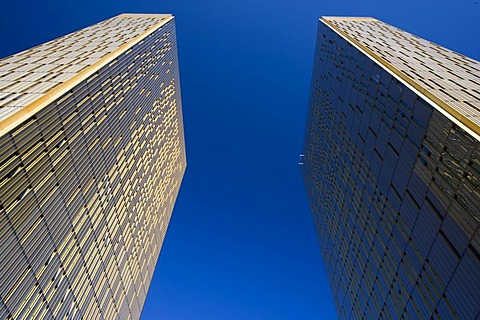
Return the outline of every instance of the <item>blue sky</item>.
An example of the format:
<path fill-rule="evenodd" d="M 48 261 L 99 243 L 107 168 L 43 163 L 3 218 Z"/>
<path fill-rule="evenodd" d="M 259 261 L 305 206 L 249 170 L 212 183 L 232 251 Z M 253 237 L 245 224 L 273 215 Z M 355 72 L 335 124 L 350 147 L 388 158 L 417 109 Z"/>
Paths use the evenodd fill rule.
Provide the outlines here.
<path fill-rule="evenodd" d="M 0 0 L 1 58 L 124 12 L 173 13 L 176 18 L 188 166 L 141 319 L 332 319 L 336 318 L 297 161 L 302 145 L 318 16 L 329 15 L 372 16 L 480 61 L 480 6 L 477 0 L 468 1 L 418 0 L 391 1 L 229 0 L 162 0 L 32 1 L 20 0 L 14 1 Z"/>

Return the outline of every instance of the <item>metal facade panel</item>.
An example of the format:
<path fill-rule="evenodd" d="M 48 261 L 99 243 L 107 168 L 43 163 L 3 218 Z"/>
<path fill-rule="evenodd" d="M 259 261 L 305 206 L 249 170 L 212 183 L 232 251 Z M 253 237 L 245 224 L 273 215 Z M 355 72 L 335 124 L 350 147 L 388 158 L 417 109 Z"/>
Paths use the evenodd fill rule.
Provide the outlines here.
<path fill-rule="evenodd" d="M 85 44 L 85 53 L 100 47 L 97 55 L 81 62 L 86 65 L 94 63 L 106 52 L 127 42 L 139 34 L 149 33 L 83 80 L 37 111 L 11 130 L 0 135 L 0 200 L 2 247 L 0 258 L 2 277 L 0 288 L 0 313 L 3 318 L 102 318 L 139 319 L 186 166 L 174 19 L 168 19 L 158 26 L 159 16 L 122 15 L 66 36 L 11 57 L 18 64 L 21 58 L 44 57 L 34 63 L 55 63 L 62 58 L 57 49 L 70 50 L 71 45 Z M 9 57 L 0 62 L 9 62 Z M 68 58 L 70 64 L 76 61 Z"/>
<path fill-rule="evenodd" d="M 480 316 L 480 297 L 475 279 L 480 268 L 479 242 L 480 200 L 478 155 L 480 148 L 478 139 L 439 110 L 403 82 L 397 74 L 388 71 L 391 67 L 373 59 L 346 37 L 350 37 L 391 61 L 399 55 L 395 43 L 409 53 L 413 42 L 419 51 L 453 56 L 452 61 L 462 60 L 466 68 L 475 68 L 479 63 L 447 50 L 371 18 L 325 18 L 319 23 L 302 164 L 302 171 L 332 292 L 340 319 L 416 318 L 474 319 Z M 428 64 L 434 70 L 442 71 L 443 66 Z M 411 59 L 405 58 L 404 66 L 410 68 Z M 451 86 L 463 84 L 453 81 Z M 421 73 L 418 80 L 428 75 Z"/>

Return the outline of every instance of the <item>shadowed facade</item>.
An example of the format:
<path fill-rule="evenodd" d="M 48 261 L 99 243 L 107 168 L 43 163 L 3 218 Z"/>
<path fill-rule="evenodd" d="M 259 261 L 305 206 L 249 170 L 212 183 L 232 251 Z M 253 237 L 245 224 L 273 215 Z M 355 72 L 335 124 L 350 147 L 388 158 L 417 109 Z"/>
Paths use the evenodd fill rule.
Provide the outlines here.
<path fill-rule="evenodd" d="M 324 17 L 319 22 L 302 163 L 302 171 L 332 292 L 340 319 L 476 319 L 480 314 L 480 288 L 477 283 L 480 276 L 480 183 L 479 135 L 480 97 L 480 63 L 372 18 L 346 18 Z"/>

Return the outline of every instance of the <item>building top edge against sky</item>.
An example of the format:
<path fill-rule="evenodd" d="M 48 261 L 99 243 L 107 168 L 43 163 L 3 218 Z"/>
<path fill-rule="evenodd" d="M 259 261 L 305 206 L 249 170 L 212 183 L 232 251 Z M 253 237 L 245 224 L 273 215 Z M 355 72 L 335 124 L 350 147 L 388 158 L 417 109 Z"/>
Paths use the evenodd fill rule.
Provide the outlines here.
<path fill-rule="evenodd" d="M 375 61 L 387 71 L 414 91 L 421 97 L 428 101 L 438 110 L 477 139 L 480 140 L 480 62 L 450 50 L 371 17 L 323 17 L 319 20 Z M 375 82 L 382 83 L 379 72 Z"/>
<path fill-rule="evenodd" d="M 52 102 L 59 98 L 75 86 L 89 77 L 107 64 L 114 64 L 118 56 L 127 51 L 163 25 L 174 18 L 172 14 L 136 14 L 124 13 L 93 25 L 31 48 L 0 60 L 0 136 L 2 136 Z M 131 21 L 125 22 L 126 17 L 132 17 Z"/>

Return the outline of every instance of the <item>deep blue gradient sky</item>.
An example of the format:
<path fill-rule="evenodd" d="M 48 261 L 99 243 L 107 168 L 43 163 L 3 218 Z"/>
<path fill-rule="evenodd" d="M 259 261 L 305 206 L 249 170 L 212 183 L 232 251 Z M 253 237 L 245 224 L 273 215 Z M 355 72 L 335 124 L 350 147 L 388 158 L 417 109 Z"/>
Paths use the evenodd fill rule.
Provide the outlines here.
<path fill-rule="evenodd" d="M 297 163 L 302 144 L 318 18 L 323 15 L 373 16 L 480 61 L 480 6 L 477 1 L 411 0 L 394 1 L 248 0 L 110 0 L 84 1 L 46 0 L 42 1 L 0 0 L 0 58 L 9 55 L 124 12 L 173 13 L 176 18 L 188 166 L 141 319 L 336 319 L 335 313 L 323 267 L 314 227 Z"/>

